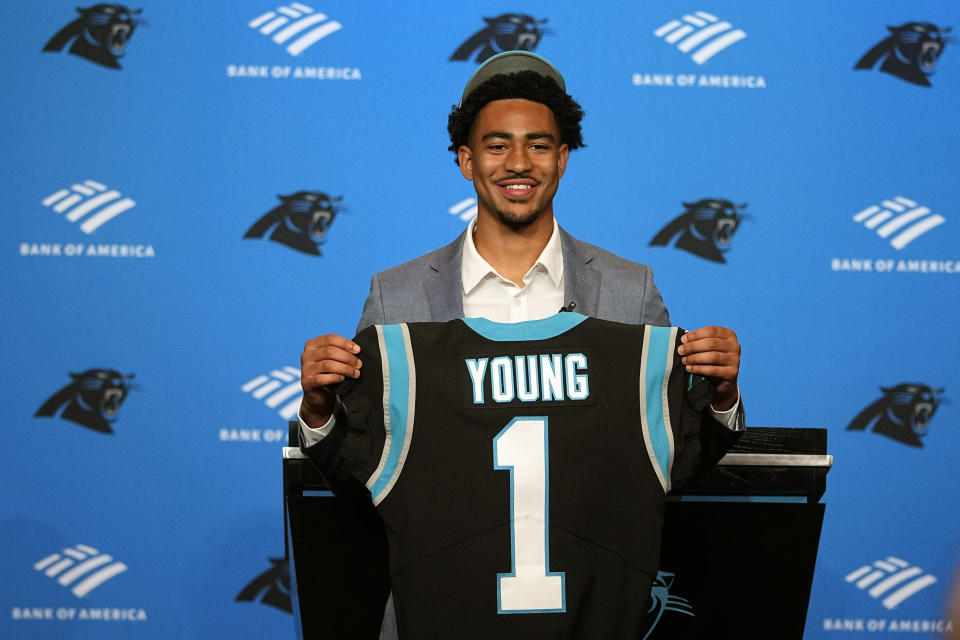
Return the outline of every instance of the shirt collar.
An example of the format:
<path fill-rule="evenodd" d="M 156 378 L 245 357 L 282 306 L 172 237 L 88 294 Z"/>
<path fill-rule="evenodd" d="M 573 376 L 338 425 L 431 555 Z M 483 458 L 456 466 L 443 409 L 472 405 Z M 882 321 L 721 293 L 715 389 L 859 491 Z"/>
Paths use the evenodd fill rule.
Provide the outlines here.
<path fill-rule="evenodd" d="M 470 224 L 466 233 L 462 255 L 461 277 L 464 295 L 468 295 L 484 278 L 491 274 L 502 277 L 478 252 L 474 244 L 473 235 L 476 224 L 476 218 Z M 558 224 L 554 217 L 551 237 L 533 266 L 531 272 L 539 265 L 544 269 L 554 286 L 561 286 L 563 275 L 563 256 Z"/>

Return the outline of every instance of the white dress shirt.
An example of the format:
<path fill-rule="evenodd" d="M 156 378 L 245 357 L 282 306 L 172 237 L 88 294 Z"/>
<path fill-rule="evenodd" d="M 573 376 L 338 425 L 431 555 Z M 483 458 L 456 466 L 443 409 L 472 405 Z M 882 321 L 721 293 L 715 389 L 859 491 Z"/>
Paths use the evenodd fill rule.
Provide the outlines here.
<path fill-rule="evenodd" d="M 563 299 L 564 283 L 562 248 L 556 220 L 554 220 L 554 228 L 550 239 L 535 263 L 524 276 L 522 287 L 499 274 L 478 252 L 475 246 L 472 233 L 466 234 L 463 251 L 461 274 L 464 316 L 485 318 L 499 323 L 512 323 L 545 318 L 556 314 L 566 303 Z"/>
<path fill-rule="evenodd" d="M 554 218 L 554 228 L 550 239 L 536 261 L 523 278 L 522 287 L 499 274 L 478 252 L 473 241 L 473 233 L 466 233 L 462 254 L 461 275 L 464 317 L 482 317 L 499 323 L 512 323 L 545 318 L 553 315 L 570 301 L 563 301 L 564 285 L 563 259 L 558 223 Z M 320 442 L 333 428 L 336 419 L 331 416 L 330 420 L 320 428 L 310 429 L 299 415 L 303 445 L 307 446 Z M 711 410 L 717 420 L 729 428 L 735 428 L 739 397 L 734 407 L 727 411 Z M 475 229 L 475 221 L 471 221 L 471 230 Z"/>

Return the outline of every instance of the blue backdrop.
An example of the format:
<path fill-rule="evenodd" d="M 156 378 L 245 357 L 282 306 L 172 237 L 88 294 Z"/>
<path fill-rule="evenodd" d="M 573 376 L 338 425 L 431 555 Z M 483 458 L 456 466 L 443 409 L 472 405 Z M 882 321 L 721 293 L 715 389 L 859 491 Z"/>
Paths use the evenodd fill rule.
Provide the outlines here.
<path fill-rule="evenodd" d="M 953 478 L 960 441 L 956 409 L 946 401 L 957 390 L 958 242 L 960 62 L 949 28 L 960 22 L 960 7 L 949 2 L 611 2 L 587 7 L 549 3 L 391 3 L 147 2 L 126 7 L 52 1 L 9 5 L 3 43 L 3 155 L 5 233 L 0 241 L 4 319 L 0 461 L 7 476 L 1 519 L 0 636 L 21 638 L 287 637 L 294 631 L 277 559 L 283 555 L 279 448 L 298 399 L 299 354 L 306 339 L 330 331 L 352 336 L 371 274 L 449 242 L 467 223 L 474 195 L 447 152 L 446 115 L 481 58 L 500 46 L 524 46 L 554 61 L 585 110 L 585 148 L 574 153 L 554 205 L 559 222 L 576 236 L 653 267 L 674 324 L 690 328 L 716 323 L 736 329 L 744 349 L 741 383 L 751 426 L 827 427 L 834 461 L 806 637 L 827 638 L 906 630 L 925 638 L 945 629 L 943 606 L 957 560 L 960 492 Z M 651 246 L 656 234 L 688 210 L 698 223 L 678 222 L 678 233 Z M 711 215 L 723 208 L 717 237 Z"/>

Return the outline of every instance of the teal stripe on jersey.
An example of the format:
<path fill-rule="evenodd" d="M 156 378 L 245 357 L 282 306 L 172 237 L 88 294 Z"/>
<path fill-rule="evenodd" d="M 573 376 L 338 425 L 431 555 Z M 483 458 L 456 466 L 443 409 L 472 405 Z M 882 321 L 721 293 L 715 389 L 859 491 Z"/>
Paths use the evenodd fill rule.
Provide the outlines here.
<path fill-rule="evenodd" d="M 463 322 L 471 329 L 482 336 L 490 340 L 503 342 L 510 341 L 542 340 L 555 337 L 571 329 L 586 320 L 587 316 L 573 312 L 562 312 L 546 318 L 516 323 L 499 323 L 483 318 L 462 318 Z"/>
<path fill-rule="evenodd" d="M 665 490 L 669 490 L 672 449 L 672 434 L 668 432 L 669 409 L 664 407 L 665 393 L 665 378 L 668 361 L 672 359 L 671 327 L 647 327 L 649 334 L 649 343 L 646 358 L 646 376 L 645 381 L 646 417 L 649 436 L 656 463 L 660 468 L 665 485 Z"/>
<path fill-rule="evenodd" d="M 384 387 L 388 394 L 387 403 L 389 410 L 389 427 L 385 444 L 388 449 L 381 469 L 370 479 L 373 484 L 369 487 L 375 505 L 383 499 L 382 493 L 393 485 L 407 437 L 409 407 L 410 373 L 402 325 L 382 325 L 382 351 L 386 357 L 388 366 L 385 372 Z"/>

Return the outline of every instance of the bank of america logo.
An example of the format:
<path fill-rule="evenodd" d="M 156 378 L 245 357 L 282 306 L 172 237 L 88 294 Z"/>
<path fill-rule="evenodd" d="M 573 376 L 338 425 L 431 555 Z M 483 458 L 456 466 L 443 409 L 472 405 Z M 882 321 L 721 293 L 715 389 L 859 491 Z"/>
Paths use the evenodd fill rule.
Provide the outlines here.
<path fill-rule="evenodd" d="M 61 189 L 43 199 L 41 204 L 60 214 L 65 214 L 66 219 L 73 223 L 79 223 L 80 230 L 89 234 L 114 218 L 135 206 L 136 202 L 129 198 L 122 197 L 119 192 L 93 180 L 86 180 L 81 184 L 74 184 L 68 189 Z"/>
<path fill-rule="evenodd" d="M 461 221 L 468 221 L 477 216 L 478 210 L 477 200 L 474 198 L 468 198 L 455 204 L 448 209 L 448 213 L 451 215 L 458 216 Z"/>
<path fill-rule="evenodd" d="M 868 229 L 874 230 L 877 235 L 885 239 L 890 238 L 889 242 L 896 249 L 900 250 L 925 233 L 945 222 L 945 218 L 938 214 L 932 214 L 930 209 L 902 196 L 895 196 L 894 198 L 885 200 L 879 205 L 873 205 L 859 212 L 853 217 L 854 221 L 861 224 Z"/>
<path fill-rule="evenodd" d="M 60 553 L 53 553 L 33 565 L 35 570 L 41 571 L 49 577 L 54 578 L 63 586 L 68 587 L 76 597 L 82 598 L 104 583 L 127 569 L 125 564 L 115 561 L 112 557 L 86 545 L 80 544 L 65 549 Z"/>
<path fill-rule="evenodd" d="M 747 34 L 739 29 L 733 29 L 732 24 L 726 21 L 720 21 L 717 17 L 702 11 L 697 11 L 693 14 L 688 14 L 679 19 L 670 21 L 654 31 L 654 35 L 677 47 L 681 52 L 690 53 L 694 62 L 701 65 L 728 47 L 745 38 Z"/>
<path fill-rule="evenodd" d="M 923 589 L 937 582 L 934 576 L 925 574 L 924 570 L 896 557 L 889 557 L 884 560 L 878 560 L 869 565 L 863 566 L 845 577 L 846 582 L 855 584 L 859 589 L 864 590 L 875 599 L 883 598 L 881 602 L 886 609 L 892 610 L 904 601 Z"/>
<path fill-rule="evenodd" d="M 259 400 L 263 400 L 267 407 L 278 410 L 279 415 L 286 420 L 294 419 L 298 412 L 302 395 L 302 390 L 300 382 L 301 370 L 286 365 L 282 370 L 274 369 L 267 375 L 260 375 L 243 385 L 242 390 L 246 393 L 251 393 L 253 397 Z"/>
<path fill-rule="evenodd" d="M 288 5 L 279 7 L 274 11 L 268 11 L 248 23 L 251 28 L 257 29 L 264 35 L 271 35 L 274 42 L 283 45 L 292 40 L 285 48 L 292 56 L 297 56 L 320 40 L 342 28 L 339 22 L 328 19 L 326 15 L 317 12 L 308 6 L 295 2 Z"/>

